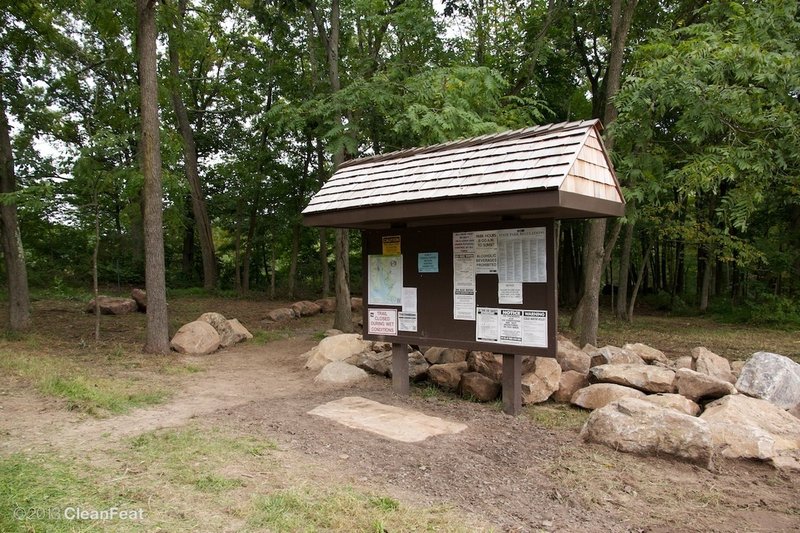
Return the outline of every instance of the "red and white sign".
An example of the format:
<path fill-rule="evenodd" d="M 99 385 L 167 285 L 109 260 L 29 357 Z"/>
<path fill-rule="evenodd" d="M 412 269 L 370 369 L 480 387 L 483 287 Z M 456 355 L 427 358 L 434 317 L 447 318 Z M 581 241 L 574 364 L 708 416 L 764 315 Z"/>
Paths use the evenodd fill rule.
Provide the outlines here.
<path fill-rule="evenodd" d="M 368 332 L 372 335 L 382 335 L 397 336 L 398 329 L 397 310 L 393 309 L 380 309 L 368 308 Z"/>

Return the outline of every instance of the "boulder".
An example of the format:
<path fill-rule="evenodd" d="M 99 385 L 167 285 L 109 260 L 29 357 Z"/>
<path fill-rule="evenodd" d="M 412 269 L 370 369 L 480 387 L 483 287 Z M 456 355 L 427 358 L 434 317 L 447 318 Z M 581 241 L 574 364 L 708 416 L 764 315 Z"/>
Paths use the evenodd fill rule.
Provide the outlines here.
<path fill-rule="evenodd" d="M 236 343 L 251 339 L 254 337 L 249 331 L 238 319 L 234 318 L 235 319 L 229 319 L 227 322 L 231 329 L 233 333 Z"/>
<path fill-rule="evenodd" d="M 131 298 L 122 298 L 103 296 L 97 296 L 97 302 L 99 305 L 100 313 L 104 315 L 125 315 L 137 311 L 138 307 L 136 301 Z M 86 313 L 95 313 L 95 299 L 93 299 L 86 305 Z"/>
<path fill-rule="evenodd" d="M 615 400 L 628 397 L 638 398 L 640 399 L 646 397 L 646 394 L 636 389 L 615 384 L 599 383 L 601 384 L 593 384 L 578 390 L 574 393 L 571 399 L 571 404 L 590 410 L 598 409 L 606 405 Z"/>
<path fill-rule="evenodd" d="M 476 372 L 465 372 L 461 378 L 460 387 L 462 396 L 467 397 L 472 397 L 479 401 L 488 402 L 495 400 L 499 395 L 501 387 L 499 383 L 480 373 Z"/>
<path fill-rule="evenodd" d="M 676 371 L 674 383 L 678 393 L 696 402 L 719 398 L 723 396 L 736 393 L 735 387 L 729 382 L 685 368 L 681 368 Z"/>
<path fill-rule="evenodd" d="M 576 391 L 589 385 L 586 375 L 580 372 L 572 370 L 562 371 L 559 381 L 559 387 L 550 398 L 557 402 L 569 403 L 573 395 Z"/>
<path fill-rule="evenodd" d="M 676 370 L 681 368 L 685 368 L 689 369 L 694 370 L 694 362 L 692 356 L 683 356 L 678 358 L 674 361 L 673 366 Z"/>
<path fill-rule="evenodd" d="M 497 355 L 491 352 L 479 351 L 470 351 L 467 357 L 468 368 L 472 372 L 478 372 L 498 383 L 502 381 L 502 355 Z"/>
<path fill-rule="evenodd" d="M 391 352 L 393 348 L 392 342 L 384 342 L 378 341 L 373 343 L 373 350 L 377 352 Z"/>
<path fill-rule="evenodd" d="M 598 350 L 599 349 L 595 346 L 589 343 L 587 343 L 580 349 L 583 351 L 589 355 L 590 355 Z"/>
<path fill-rule="evenodd" d="M 315 315 L 321 313 L 322 309 L 319 305 L 314 302 L 309 301 L 300 301 L 293 303 L 290 307 L 294 312 L 296 317 L 306 317 Z"/>
<path fill-rule="evenodd" d="M 180 353 L 195 355 L 202 355 L 211 353 L 217 350 L 220 344 L 220 337 L 215 328 L 207 322 L 203 321 L 193 321 L 182 326 L 176 333 L 172 339 L 170 344 L 170 348 Z"/>
<path fill-rule="evenodd" d="M 658 394 L 650 394 L 643 399 L 665 408 L 670 408 L 691 416 L 697 416 L 700 412 L 700 407 L 698 404 L 679 394 L 669 393 L 662 393 Z"/>
<path fill-rule="evenodd" d="M 693 361 L 693 369 L 699 372 L 734 384 L 737 380 L 731 371 L 730 363 L 727 359 L 716 354 L 704 347 L 697 347 L 692 349 L 691 354 Z"/>
<path fill-rule="evenodd" d="M 267 313 L 265 320 L 269 322 L 282 322 L 291 320 L 296 317 L 294 310 L 287 308 L 281 308 L 275 309 Z"/>
<path fill-rule="evenodd" d="M 306 369 L 315 370 L 320 370 L 330 362 L 339 361 L 343 361 L 359 354 L 370 350 L 372 346 L 371 342 L 363 340 L 360 334 L 342 334 L 325 338 L 315 347 L 301 356 L 307 359 L 305 366 Z"/>
<path fill-rule="evenodd" d="M 632 352 L 639 356 L 645 363 L 650 364 L 657 362 L 664 364 L 668 364 L 669 360 L 663 352 L 657 349 L 642 343 L 630 343 L 623 345 L 622 349 Z"/>
<path fill-rule="evenodd" d="M 131 292 L 131 298 L 136 302 L 139 313 L 140 312 L 146 313 L 147 307 L 147 298 L 146 291 L 138 288 L 134 288 Z"/>
<path fill-rule="evenodd" d="M 700 418 L 708 423 L 715 446 L 724 457 L 754 459 L 769 461 L 779 468 L 800 468 L 800 420 L 768 401 L 741 395 L 734 395 L 723 398 L 707 405 Z"/>
<path fill-rule="evenodd" d="M 336 298 L 322 298 L 324 299 L 319 299 L 314 302 L 320 307 L 320 312 L 325 313 L 331 313 L 335 312 L 336 306 Z"/>
<path fill-rule="evenodd" d="M 351 311 L 354 313 L 358 313 L 360 314 L 363 310 L 363 302 L 362 298 L 355 297 L 351 297 Z"/>
<path fill-rule="evenodd" d="M 746 362 L 736 383 L 736 389 L 746 395 L 767 400 L 784 409 L 792 408 L 800 403 L 800 365 L 785 356 L 768 352 L 756 352 Z"/>
<path fill-rule="evenodd" d="M 731 371 L 737 379 L 741 374 L 743 368 L 747 361 L 740 360 L 730 361 Z"/>
<path fill-rule="evenodd" d="M 461 362 L 466 361 L 467 357 L 467 350 L 450 348 L 430 347 L 425 353 L 426 360 L 431 364 L 443 364 Z"/>
<path fill-rule="evenodd" d="M 521 379 L 522 395 L 522 404 L 540 403 L 546 401 L 558 389 L 562 372 L 557 360 L 547 357 L 536 357 L 534 360 L 534 368 L 533 372 L 524 374 Z"/>
<path fill-rule="evenodd" d="M 591 359 L 590 362 L 591 367 L 607 364 L 638 364 L 645 365 L 644 361 L 636 353 L 613 346 L 606 346 L 595 351 L 590 354 Z"/>
<path fill-rule="evenodd" d="M 333 385 L 345 386 L 354 384 L 367 379 L 368 375 L 364 370 L 341 361 L 334 361 L 324 366 L 319 373 L 314 379 L 314 383 Z"/>
<path fill-rule="evenodd" d="M 431 365 L 428 369 L 429 378 L 433 383 L 446 390 L 457 390 L 463 374 L 468 371 L 468 364 L 464 361 L 459 362 L 436 364 Z"/>
<path fill-rule="evenodd" d="M 380 375 L 385 377 L 390 375 L 392 364 L 392 352 L 383 352 L 377 353 L 374 351 L 368 351 L 359 354 L 356 366 L 370 373 Z"/>
<path fill-rule="evenodd" d="M 430 365 L 424 357 L 422 353 L 418 351 L 413 351 L 409 353 L 409 377 L 410 381 L 421 381 L 427 378 Z"/>
<path fill-rule="evenodd" d="M 650 393 L 674 392 L 673 382 L 676 374 L 673 370 L 657 366 L 630 364 L 606 364 L 592 367 L 587 376 L 590 383 L 612 383 L 635 388 Z"/>
<path fill-rule="evenodd" d="M 799 419 L 800 419 L 800 404 L 799 404 L 794 407 L 793 408 L 788 410 L 788 413 L 794 416 Z"/>
<path fill-rule="evenodd" d="M 216 330 L 220 337 L 219 344 L 220 348 L 226 348 L 244 339 L 235 333 L 226 318 L 221 313 L 209 312 L 201 315 L 197 320 L 209 323 Z"/>
<path fill-rule="evenodd" d="M 556 359 L 563 371 L 576 371 L 585 374 L 589 371 L 591 359 L 590 356 L 570 343 L 568 344 L 559 342 L 556 354 Z"/>
<path fill-rule="evenodd" d="M 706 467 L 710 469 L 713 453 L 713 446 L 708 424 L 701 419 L 636 398 L 622 398 L 594 411 L 589 417 L 581 431 L 581 436 L 585 441 L 603 444 L 615 450 L 643 455 L 667 455 Z"/>

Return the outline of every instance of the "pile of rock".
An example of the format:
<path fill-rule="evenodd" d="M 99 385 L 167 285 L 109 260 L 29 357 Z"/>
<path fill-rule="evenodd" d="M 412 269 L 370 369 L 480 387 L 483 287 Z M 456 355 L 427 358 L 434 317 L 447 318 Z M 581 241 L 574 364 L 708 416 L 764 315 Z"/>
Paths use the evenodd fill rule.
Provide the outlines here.
<path fill-rule="evenodd" d="M 781 355 L 764 352 L 755 353 L 747 362 L 731 362 L 703 347 L 693 348 L 691 355 L 672 360 L 659 350 L 640 343 L 598 348 L 589 345 L 581 349 L 560 335 L 556 358 L 522 357 L 522 397 L 525 404 L 553 401 L 567 403 L 593 411 L 581 432 L 584 440 L 606 444 L 617 450 L 645 454 L 667 454 L 709 467 L 713 456 L 764 460 L 783 468 L 800 468 L 800 365 Z M 502 355 L 486 352 L 433 347 L 422 351 L 409 351 L 410 379 L 417 381 L 426 379 L 439 387 L 479 401 L 493 401 L 501 395 Z M 317 383 L 352 384 L 367 378 L 368 373 L 391 377 L 391 344 L 366 341 L 356 334 L 338 335 L 333 331 L 318 346 L 303 355 L 307 369 L 318 371 Z"/>
<path fill-rule="evenodd" d="M 97 304 L 94 298 L 88 302 L 85 308 L 85 313 L 94 313 L 97 306 L 103 315 L 123 315 L 138 311 L 146 314 L 147 303 L 147 299 L 145 291 L 140 289 L 134 288 L 131 294 L 131 298 L 116 297 L 112 297 L 101 295 L 97 296 Z"/>
<path fill-rule="evenodd" d="M 225 348 L 254 337 L 237 319 L 226 319 L 222 314 L 212 312 L 202 314 L 198 319 L 182 326 L 176 333 L 172 339 L 170 345 L 172 349 L 180 353 L 195 355 L 203 355 L 211 353 L 221 348 Z"/>
<path fill-rule="evenodd" d="M 280 308 L 270 311 L 261 323 L 266 326 L 276 323 L 284 322 L 299 318 L 311 316 L 321 313 L 331 313 L 335 311 L 336 306 L 336 302 L 335 298 L 327 298 L 314 301 L 305 300 L 296 302 L 286 308 Z M 360 313 L 363 308 L 362 299 L 353 297 L 351 300 L 351 310 L 355 313 Z"/>

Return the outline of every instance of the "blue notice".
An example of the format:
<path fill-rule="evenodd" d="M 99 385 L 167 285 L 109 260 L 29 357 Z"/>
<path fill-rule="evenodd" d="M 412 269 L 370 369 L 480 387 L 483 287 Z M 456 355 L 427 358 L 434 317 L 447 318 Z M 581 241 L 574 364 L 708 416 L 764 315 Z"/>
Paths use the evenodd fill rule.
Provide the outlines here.
<path fill-rule="evenodd" d="M 418 253 L 418 273 L 439 273 L 439 252 L 430 252 L 428 253 Z"/>

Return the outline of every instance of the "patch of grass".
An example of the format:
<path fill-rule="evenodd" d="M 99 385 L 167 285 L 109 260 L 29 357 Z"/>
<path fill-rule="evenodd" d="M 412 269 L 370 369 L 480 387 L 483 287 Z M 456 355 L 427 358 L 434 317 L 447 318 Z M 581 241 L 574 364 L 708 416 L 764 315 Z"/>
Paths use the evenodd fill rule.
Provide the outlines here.
<path fill-rule="evenodd" d="M 572 406 L 567 404 L 533 404 L 525 407 L 523 411 L 526 416 L 531 419 L 534 423 L 547 429 L 562 429 L 579 430 L 589 417 L 589 412 Z"/>
<path fill-rule="evenodd" d="M 284 490 L 254 497 L 246 524 L 251 530 L 290 531 L 408 531 L 475 531 L 466 527 L 449 510 L 439 508 L 417 509 L 405 509 L 395 500 L 389 497 L 368 495 L 348 487 L 326 491 L 316 491 L 308 488 Z"/>
<path fill-rule="evenodd" d="M 266 330 L 257 330 L 253 335 L 253 339 L 249 342 L 259 345 L 264 345 L 276 341 L 286 339 L 292 336 L 293 332 L 287 328 L 280 328 L 282 329 Z"/>
<path fill-rule="evenodd" d="M 326 338 L 325 332 L 324 331 L 322 332 L 318 332 L 316 333 L 312 336 L 313 340 L 320 341 Z"/>

